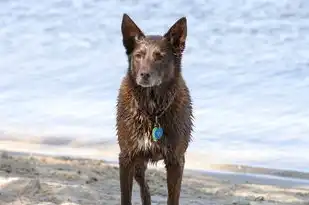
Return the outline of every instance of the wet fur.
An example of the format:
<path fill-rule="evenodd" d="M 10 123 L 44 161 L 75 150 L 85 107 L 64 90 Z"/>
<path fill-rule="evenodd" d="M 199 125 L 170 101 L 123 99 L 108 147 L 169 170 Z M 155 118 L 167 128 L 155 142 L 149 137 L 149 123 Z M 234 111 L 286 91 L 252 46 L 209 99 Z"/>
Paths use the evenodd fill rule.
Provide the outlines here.
<path fill-rule="evenodd" d="M 167 57 L 170 63 L 163 71 L 162 83 L 160 85 L 151 87 L 143 87 L 137 84 L 132 56 L 138 49 L 137 43 L 140 39 L 140 35 L 144 35 L 141 31 L 129 17 L 124 13 L 122 25 L 127 24 L 125 28 L 122 26 L 123 36 L 123 42 L 128 58 L 128 68 L 126 76 L 122 79 L 117 101 L 117 116 L 116 123 L 119 147 L 120 147 L 119 160 L 120 172 L 121 205 L 131 205 L 132 188 L 133 178 L 139 184 L 141 193 L 142 205 L 151 205 L 151 198 L 148 186 L 145 177 L 148 162 L 155 163 L 163 159 L 166 166 L 167 174 L 168 197 L 167 202 L 168 205 L 178 205 L 179 201 L 183 170 L 185 162 L 185 153 L 191 140 L 191 135 L 193 124 L 192 105 L 189 90 L 181 74 L 181 59 L 184 48 L 184 42 L 175 42 L 180 39 L 173 33 L 173 27 L 168 31 L 164 37 L 158 36 L 146 36 L 142 39 L 148 42 L 154 47 L 158 46 L 162 50 L 167 53 Z M 152 140 L 151 133 L 154 126 L 154 116 L 148 116 L 139 110 L 144 108 L 149 113 L 166 108 L 169 102 L 173 102 L 158 120 L 164 131 L 164 136 L 159 141 L 155 142 Z M 184 23 L 185 19 L 181 19 L 174 26 Z M 168 37 L 172 34 L 177 38 Z"/>

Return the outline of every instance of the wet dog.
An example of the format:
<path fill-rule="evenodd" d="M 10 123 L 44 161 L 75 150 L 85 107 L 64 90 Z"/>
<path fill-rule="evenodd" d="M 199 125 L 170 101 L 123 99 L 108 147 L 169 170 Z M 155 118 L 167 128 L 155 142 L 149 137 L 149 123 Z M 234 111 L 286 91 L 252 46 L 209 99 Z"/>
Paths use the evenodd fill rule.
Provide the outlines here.
<path fill-rule="evenodd" d="M 128 60 L 128 68 L 126 74 L 121 83 L 117 100 L 117 114 L 116 123 L 118 142 L 120 148 L 119 159 L 120 188 L 121 192 L 121 205 L 131 205 L 133 179 L 135 179 L 140 187 L 141 200 L 143 205 L 151 205 L 151 195 L 145 177 L 148 162 L 155 163 L 160 160 L 164 160 L 167 176 L 168 205 L 178 205 L 180 196 L 183 172 L 185 161 L 185 154 L 191 140 L 191 135 L 193 128 L 193 123 L 192 104 L 189 90 L 182 75 L 181 68 L 182 57 L 185 47 L 187 35 L 187 19 L 183 17 L 176 21 L 163 36 L 159 35 L 145 35 L 142 31 L 127 14 L 123 14 L 121 27 L 122 35 L 122 40 Z"/>

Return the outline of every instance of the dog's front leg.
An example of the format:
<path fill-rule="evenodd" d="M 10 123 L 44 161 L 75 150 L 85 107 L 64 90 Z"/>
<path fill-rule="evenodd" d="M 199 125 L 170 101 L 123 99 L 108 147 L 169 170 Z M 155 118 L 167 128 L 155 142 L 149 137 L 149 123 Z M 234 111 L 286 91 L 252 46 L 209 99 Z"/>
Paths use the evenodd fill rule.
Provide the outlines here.
<path fill-rule="evenodd" d="M 133 182 L 134 170 L 134 165 L 132 161 L 127 157 L 125 157 L 120 154 L 119 159 L 119 167 L 120 181 L 121 201 L 121 205 L 131 205 L 132 191 Z"/>
<path fill-rule="evenodd" d="M 182 179 L 185 160 L 184 156 L 181 156 L 181 157 L 168 160 L 168 158 L 165 163 L 166 164 L 167 176 L 168 198 L 167 203 L 169 205 L 179 205 L 179 200 L 180 196 Z"/>
<path fill-rule="evenodd" d="M 145 172 L 147 168 L 147 161 L 143 160 L 136 161 L 138 162 L 135 164 L 135 173 L 134 177 L 137 183 L 139 184 L 140 188 L 140 194 L 142 202 L 142 205 L 151 205 L 151 198 L 148 185 L 145 176 Z"/>

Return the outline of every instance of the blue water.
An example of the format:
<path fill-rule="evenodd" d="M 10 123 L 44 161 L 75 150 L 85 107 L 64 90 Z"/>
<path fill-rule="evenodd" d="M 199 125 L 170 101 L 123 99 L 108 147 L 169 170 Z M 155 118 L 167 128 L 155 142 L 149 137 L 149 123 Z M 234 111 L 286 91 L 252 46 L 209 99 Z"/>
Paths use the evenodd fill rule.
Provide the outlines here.
<path fill-rule="evenodd" d="M 120 81 L 128 66 L 121 40 L 120 25 L 123 12 L 127 12 L 146 34 L 163 33 L 179 18 L 185 15 L 188 21 L 188 39 L 183 61 L 183 74 L 191 91 L 194 103 L 195 123 L 194 141 L 189 150 L 199 155 L 212 156 L 231 163 L 242 163 L 253 165 L 304 170 L 309 171 L 309 38 L 309 0 L 242 0 L 172 1 L 174 2 L 153 0 L 148 1 L 90 0 L 58 0 L 50 1 L 28 0 L 0 0 L 0 129 L 2 137 L 19 137 L 25 140 L 37 137 L 52 139 L 56 137 L 67 138 L 87 144 L 96 141 L 109 141 L 115 144 L 115 102 Z"/>

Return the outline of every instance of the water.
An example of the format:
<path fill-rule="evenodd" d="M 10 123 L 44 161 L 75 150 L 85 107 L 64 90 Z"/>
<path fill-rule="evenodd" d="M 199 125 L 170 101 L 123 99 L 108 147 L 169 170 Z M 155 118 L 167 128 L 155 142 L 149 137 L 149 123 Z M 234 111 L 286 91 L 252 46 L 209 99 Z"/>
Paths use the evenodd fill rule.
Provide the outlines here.
<path fill-rule="evenodd" d="M 195 154 L 200 163 L 207 163 L 204 155 L 226 162 L 309 171 L 309 157 L 308 153 L 309 135 L 309 0 L 238 0 L 176 1 L 175 2 L 152 0 L 146 2 L 138 1 L 57 0 L 51 1 L 27 0 L 0 0 L 0 129 L 2 138 L 18 138 L 29 141 L 37 136 L 43 138 L 46 143 L 55 141 L 58 143 L 76 141 L 84 145 L 107 141 L 115 145 L 115 102 L 120 81 L 126 72 L 127 62 L 121 40 L 120 25 L 123 12 L 127 12 L 146 34 L 163 33 L 179 18 L 185 15 L 188 20 L 188 39 L 183 61 L 183 73 L 191 92 L 194 103 L 195 123 L 194 141 L 188 151 Z"/>

